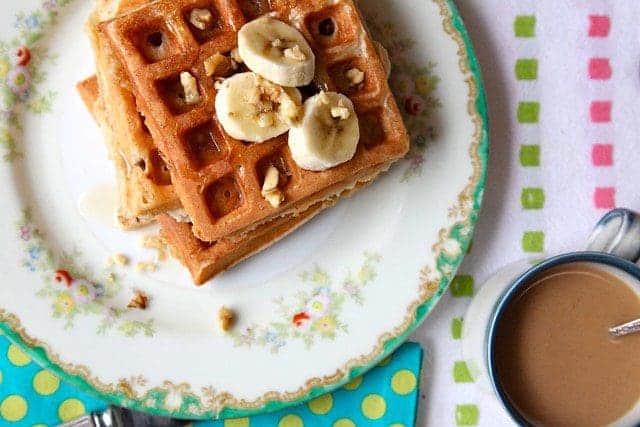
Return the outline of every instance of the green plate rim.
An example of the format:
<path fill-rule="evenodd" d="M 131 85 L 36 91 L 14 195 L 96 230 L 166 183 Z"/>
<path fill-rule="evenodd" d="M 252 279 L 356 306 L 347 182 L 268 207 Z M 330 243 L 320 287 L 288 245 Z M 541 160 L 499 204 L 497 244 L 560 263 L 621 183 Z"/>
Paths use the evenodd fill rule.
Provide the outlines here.
<path fill-rule="evenodd" d="M 457 240 L 461 245 L 462 250 L 458 256 L 451 257 L 441 252 L 437 260 L 438 269 L 444 265 L 451 267 L 450 273 L 442 275 L 437 291 L 427 300 L 417 307 L 414 320 L 403 333 L 386 341 L 383 350 L 377 359 L 366 365 L 353 367 L 347 376 L 338 382 L 327 386 L 314 387 L 303 397 L 288 401 L 269 400 L 263 407 L 250 409 L 225 408 L 218 414 L 207 412 L 196 416 L 186 412 L 172 412 L 143 406 L 138 400 L 129 398 L 123 393 L 111 394 L 98 391 L 80 376 L 67 373 L 48 358 L 45 349 L 41 347 L 31 347 L 21 340 L 19 335 L 11 329 L 7 322 L 0 322 L 0 329 L 10 341 L 18 346 L 33 360 L 79 390 L 110 403 L 157 415 L 196 420 L 235 418 L 244 417 L 272 412 L 301 404 L 313 398 L 333 391 L 376 366 L 380 361 L 395 351 L 424 320 L 431 311 L 451 282 L 469 247 L 480 209 L 485 185 L 488 162 L 489 144 L 489 127 L 486 100 L 481 74 L 476 56 L 470 39 L 458 10 L 452 0 L 444 0 L 451 13 L 451 23 L 455 29 L 463 38 L 468 65 L 473 75 L 476 91 L 475 107 L 482 121 L 482 128 L 477 149 L 481 165 L 480 176 L 473 192 L 473 207 L 466 224 L 458 224 L 453 227 L 448 237 Z M 471 232 L 463 235 L 460 230 L 464 226 L 470 226 Z"/>

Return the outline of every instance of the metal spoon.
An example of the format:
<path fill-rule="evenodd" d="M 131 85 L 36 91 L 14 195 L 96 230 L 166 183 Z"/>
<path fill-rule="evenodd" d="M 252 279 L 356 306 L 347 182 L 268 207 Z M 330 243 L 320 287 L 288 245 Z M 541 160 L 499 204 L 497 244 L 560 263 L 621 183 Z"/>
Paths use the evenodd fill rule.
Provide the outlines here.
<path fill-rule="evenodd" d="M 609 333 L 614 337 L 619 337 L 634 333 L 640 332 L 640 318 L 614 327 L 609 329 Z"/>

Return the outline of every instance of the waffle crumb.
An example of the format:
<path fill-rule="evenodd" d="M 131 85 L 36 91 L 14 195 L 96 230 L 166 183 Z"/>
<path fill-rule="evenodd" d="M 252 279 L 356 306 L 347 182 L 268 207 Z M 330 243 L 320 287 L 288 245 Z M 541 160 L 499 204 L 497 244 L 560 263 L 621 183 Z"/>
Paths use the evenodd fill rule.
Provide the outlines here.
<path fill-rule="evenodd" d="M 235 320 L 235 313 L 231 310 L 225 306 L 222 306 L 218 312 L 218 321 L 220 329 L 225 332 L 229 331 L 233 325 Z"/>
<path fill-rule="evenodd" d="M 356 86 L 364 81 L 365 73 L 363 72 L 359 69 L 354 67 L 350 69 L 346 72 L 346 76 L 352 86 Z"/>
<path fill-rule="evenodd" d="M 211 12 L 207 9 L 199 9 L 197 8 L 192 10 L 190 14 L 189 21 L 194 27 L 200 30 L 204 30 L 208 29 L 211 25 L 213 21 L 213 16 Z"/>
<path fill-rule="evenodd" d="M 198 89 L 197 80 L 188 72 L 182 72 L 180 75 L 180 81 L 184 91 L 185 97 L 185 104 L 190 105 L 196 104 L 200 102 L 200 94 Z"/>
<path fill-rule="evenodd" d="M 129 264 L 129 258 L 125 255 L 120 253 L 112 255 L 110 258 L 107 259 L 106 264 L 109 266 L 116 265 L 121 266 L 125 266 Z"/>
<path fill-rule="evenodd" d="M 279 171 L 275 166 L 271 165 L 266 172 L 261 194 L 270 205 L 275 208 L 279 207 L 284 199 L 284 194 L 280 191 L 278 187 L 279 181 Z"/>
<path fill-rule="evenodd" d="M 305 61 L 307 58 L 303 51 L 300 48 L 297 44 L 293 46 L 293 47 L 285 49 L 283 52 L 284 57 L 290 59 L 297 61 Z"/>
<path fill-rule="evenodd" d="M 137 262 L 135 265 L 135 271 L 140 273 L 143 272 L 152 272 L 156 270 L 157 268 L 156 264 L 152 262 Z"/>
<path fill-rule="evenodd" d="M 234 61 L 230 58 L 219 53 L 215 53 L 214 55 L 208 58 L 204 61 L 205 71 L 207 76 L 210 77 L 214 76 L 217 77 L 223 76 L 222 77 L 228 76 L 237 66 Z"/>
<path fill-rule="evenodd" d="M 149 298 L 146 294 L 139 290 L 134 290 L 134 296 L 130 301 L 127 306 L 128 308 L 145 310 L 147 307 Z"/>
<path fill-rule="evenodd" d="M 162 237 L 158 235 L 149 235 L 147 236 L 143 236 L 140 241 L 140 244 L 143 248 L 156 250 L 157 256 L 158 261 L 163 262 L 167 259 L 167 247 L 166 243 Z"/>

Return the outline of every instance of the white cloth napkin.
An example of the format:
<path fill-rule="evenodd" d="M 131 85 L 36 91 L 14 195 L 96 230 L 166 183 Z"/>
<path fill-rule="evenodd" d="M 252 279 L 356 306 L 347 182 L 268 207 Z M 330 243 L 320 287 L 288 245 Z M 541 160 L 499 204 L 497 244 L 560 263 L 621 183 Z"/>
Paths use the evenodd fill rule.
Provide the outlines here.
<path fill-rule="evenodd" d="M 581 249 L 595 221 L 614 205 L 640 210 L 640 125 L 640 2 L 620 0 L 546 1 L 524 0 L 459 0 L 458 4 L 481 64 L 489 107 L 491 132 L 489 172 L 483 208 L 473 242 L 473 248 L 460 269 L 457 289 L 463 294 L 471 282 L 476 291 L 492 272 L 512 261 L 532 255 L 531 250 L 557 253 Z M 471 299 L 467 296 L 454 296 L 451 289 L 413 337 L 425 347 L 422 389 L 417 426 L 475 425 L 498 426 L 513 424 L 494 398 L 481 390 L 465 375 L 460 342 L 453 334 Z M 533 103 L 537 103 L 539 110 L 537 123 L 531 115 Z M 537 61 L 537 77 L 533 71 L 534 65 L 530 58 Z M 539 165 L 535 159 L 539 149 Z"/>

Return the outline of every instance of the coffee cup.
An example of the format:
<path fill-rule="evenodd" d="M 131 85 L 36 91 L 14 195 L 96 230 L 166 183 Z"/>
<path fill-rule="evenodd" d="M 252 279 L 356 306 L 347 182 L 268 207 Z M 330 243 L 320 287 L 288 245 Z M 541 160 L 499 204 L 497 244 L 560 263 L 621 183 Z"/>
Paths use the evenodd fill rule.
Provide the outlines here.
<path fill-rule="evenodd" d="M 617 338 L 609 335 L 609 328 L 640 317 L 640 269 L 636 263 L 640 260 L 640 215 L 627 209 L 615 209 L 604 216 L 597 224 L 588 241 L 586 250 L 568 253 L 540 259 L 518 261 L 503 268 L 486 281 L 472 301 L 463 320 L 462 338 L 463 356 L 474 382 L 488 392 L 494 394 L 514 421 L 521 425 L 609 425 L 622 426 L 639 425 L 640 418 L 640 333 Z"/>

